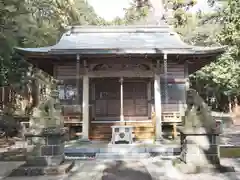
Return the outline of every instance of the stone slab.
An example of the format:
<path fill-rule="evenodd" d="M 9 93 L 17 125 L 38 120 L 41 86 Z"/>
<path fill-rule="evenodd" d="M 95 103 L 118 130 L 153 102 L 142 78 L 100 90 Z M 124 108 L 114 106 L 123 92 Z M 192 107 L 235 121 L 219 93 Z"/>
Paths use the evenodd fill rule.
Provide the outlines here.
<path fill-rule="evenodd" d="M 74 165 L 74 161 L 65 161 L 65 162 L 58 166 L 38 166 L 40 167 L 34 166 L 27 166 L 24 164 L 13 170 L 8 176 L 11 177 L 20 177 L 37 176 L 54 175 L 62 175 L 67 173 L 72 169 Z"/>
<path fill-rule="evenodd" d="M 64 148 L 64 152 L 65 154 L 86 153 L 113 153 L 124 152 L 143 153 L 157 153 L 167 152 L 171 153 L 174 152 L 175 154 L 180 152 L 180 147 L 164 147 L 166 146 L 158 147 L 145 147 L 123 146 L 113 145 L 115 146 L 99 147 L 92 148 L 90 147 L 70 147 Z"/>
<path fill-rule="evenodd" d="M 116 153 L 97 153 L 96 155 L 96 159 L 100 159 L 107 160 L 105 159 L 118 160 L 137 160 L 145 158 L 149 158 L 150 156 L 150 154 L 148 153 L 128 153 L 124 154 Z"/>
<path fill-rule="evenodd" d="M 101 153 L 125 153 L 129 152 L 130 154 L 130 152 L 139 153 L 144 153 L 146 152 L 146 148 L 144 147 L 140 147 L 128 146 L 124 147 L 116 145 L 115 146 L 111 146 L 104 148 L 100 148 L 99 151 Z"/>
<path fill-rule="evenodd" d="M 14 161 L 10 162 L 0 162 L 0 179 L 2 179 L 7 176 L 15 169 L 17 169 L 17 168 L 25 163 L 24 161 L 19 161 L 15 162 Z"/>
<path fill-rule="evenodd" d="M 64 180 L 67 178 L 63 176 L 35 176 L 33 177 L 8 177 L 3 180 L 34 180 L 32 179 L 37 180 Z"/>

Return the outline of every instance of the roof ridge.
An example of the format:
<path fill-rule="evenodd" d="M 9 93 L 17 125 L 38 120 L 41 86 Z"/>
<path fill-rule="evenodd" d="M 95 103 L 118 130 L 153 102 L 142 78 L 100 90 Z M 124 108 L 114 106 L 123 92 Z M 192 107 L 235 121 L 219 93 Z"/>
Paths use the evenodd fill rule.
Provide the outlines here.
<path fill-rule="evenodd" d="M 69 36 L 70 34 L 79 33 L 132 33 L 138 33 L 136 32 L 142 33 L 140 32 L 147 33 L 151 33 L 155 32 L 164 33 L 173 33 L 174 31 L 168 26 L 146 26 L 140 25 L 142 26 L 72 26 L 68 32 Z"/>
<path fill-rule="evenodd" d="M 158 28 L 156 29 L 163 28 L 169 28 L 169 25 L 165 24 L 166 25 L 150 25 L 146 24 L 148 25 L 109 25 L 103 26 L 105 25 L 100 26 L 96 25 L 77 25 L 67 27 L 69 28 L 80 28 L 78 29 L 82 28 L 80 29 L 89 28 L 101 28 L 105 29 L 110 28 L 120 28 L 118 27 L 125 28 L 150 28 L 148 27 L 154 28 Z"/>

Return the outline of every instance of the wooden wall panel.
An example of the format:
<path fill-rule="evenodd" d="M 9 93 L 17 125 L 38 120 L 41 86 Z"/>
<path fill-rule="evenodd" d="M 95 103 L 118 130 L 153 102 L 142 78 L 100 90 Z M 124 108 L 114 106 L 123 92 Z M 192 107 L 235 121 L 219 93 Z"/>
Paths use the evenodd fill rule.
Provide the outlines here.
<path fill-rule="evenodd" d="M 135 100 L 135 104 L 136 108 L 135 109 L 136 115 L 141 116 L 148 116 L 148 105 L 147 96 L 146 99 L 137 99 Z"/>
<path fill-rule="evenodd" d="M 147 89 L 148 85 L 148 81 L 138 81 L 136 78 L 136 81 L 132 80 L 128 81 L 128 79 L 126 79 L 123 84 L 123 93 L 124 99 L 123 97 L 124 109 L 124 116 L 148 116 L 148 91 Z"/>
<path fill-rule="evenodd" d="M 167 76 L 170 78 L 183 79 L 185 78 L 185 68 L 184 64 L 170 63 L 168 63 L 167 70 L 168 74 L 167 72 Z M 164 74 L 164 67 L 162 64 L 161 69 L 161 74 Z"/>
<path fill-rule="evenodd" d="M 106 78 L 104 79 L 98 79 L 100 80 L 95 79 L 95 95 L 96 93 L 95 100 L 95 106 L 96 110 L 95 115 L 96 115 L 96 119 L 100 119 L 97 117 L 115 117 L 120 116 L 120 84 L 118 79 L 114 79 Z M 124 99 L 123 97 L 124 116 L 128 117 L 135 116 L 133 117 L 140 116 L 144 116 L 148 117 L 148 106 L 147 85 L 147 81 L 134 81 L 131 79 L 129 83 L 129 79 L 124 79 L 123 90 Z"/>
<path fill-rule="evenodd" d="M 61 95 L 60 102 L 61 104 L 63 109 L 63 113 L 65 120 L 66 123 L 70 123 L 82 121 L 82 81 L 79 77 L 77 80 L 76 69 L 76 63 L 68 63 L 64 64 L 55 64 L 54 67 L 54 76 L 59 80 L 63 80 L 63 84 L 59 86 L 60 90 L 60 97 Z"/>
<path fill-rule="evenodd" d="M 107 78 L 103 79 L 96 79 L 94 80 L 95 86 L 95 102 L 92 103 L 95 103 L 95 118 L 97 119 L 100 117 L 113 117 L 120 116 L 120 84 L 118 80 L 119 79 L 114 79 Z"/>
<path fill-rule="evenodd" d="M 186 68 L 184 64 L 170 63 L 169 62 L 167 70 L 168 74 L 167 76 L 168 80 L 167 79 L 168 85 L 168 93 L 166 93 L 165 88 L 165 77 L 164 75 L 163 66 L 161 66 L 161 83 L 162 111 L 165 112 L 177 112 L 181 111 L 186 100 L 185 92 L 184 88 L 185 82 L 185 78 L 187 77 Z M 151 89 L 152 99 L 154 100 L 154 83 L 152 80 L 151 85 Z M 168 94 L 168 99 L 166 102 L 165 99 L 165 94 Z M 154 101 L 151 102 L 153 102 L 153 107 L 154 105 Z"/>
<path fill-rule="evenodd" d="M 76 75 L 76 64 L 72 63 L 74 64 L 59 65 L 55 65 L 55 69 L 56 77 L 58 78 L 62 77 L 66 78 L 69 77 L 69 78 L 77 76 Z"/>

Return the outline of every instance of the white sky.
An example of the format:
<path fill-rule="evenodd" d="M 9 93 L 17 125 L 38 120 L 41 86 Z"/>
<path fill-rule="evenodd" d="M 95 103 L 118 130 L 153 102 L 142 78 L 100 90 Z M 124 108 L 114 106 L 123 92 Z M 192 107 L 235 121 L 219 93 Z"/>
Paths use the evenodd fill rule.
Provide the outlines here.
<path fill-rule="evenodd" d="M 96 13 L 103 18 L 110 21 L 117 17 L 117 16 L 121 18 L 124 16 L 124 8 L 128 8 L 131 1 L 132 0 L 86 0 L 88 1 L 90 5 L 92 5 L 95 10 Z M 201 9 L 204 11 L 209 11 L 210 8 L 209 8 L 207 4 L 207 0 L 198 0 L 198 4 L 194 7 L 193 7 L 191 11 L 195 11 L 195 12 L 200 9 Z"/>
<path fill-rule="evenodd" d="M 96 13 L 100 16 L 107 20 L 112 20 L 116 17 L 123 17 L 124 15 L 124 8 L 128 8 L 131 1 L 132 0 L 86 0 L 88 1 L 90 5 L 92 5 Z"/>

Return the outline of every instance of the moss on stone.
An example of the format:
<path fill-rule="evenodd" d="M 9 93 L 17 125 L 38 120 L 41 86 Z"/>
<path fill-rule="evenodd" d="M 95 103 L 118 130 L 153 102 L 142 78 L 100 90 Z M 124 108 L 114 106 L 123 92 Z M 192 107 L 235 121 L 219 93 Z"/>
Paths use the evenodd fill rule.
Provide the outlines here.
<path fill-rule="evenodd" d="M 220 157 L 223 158 L 239 158 L 240 156 L 240 147 L 220 147 Z"/>

